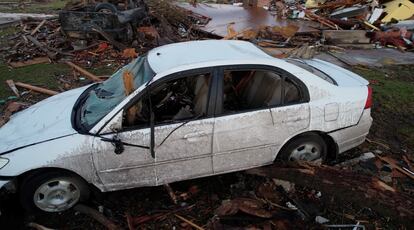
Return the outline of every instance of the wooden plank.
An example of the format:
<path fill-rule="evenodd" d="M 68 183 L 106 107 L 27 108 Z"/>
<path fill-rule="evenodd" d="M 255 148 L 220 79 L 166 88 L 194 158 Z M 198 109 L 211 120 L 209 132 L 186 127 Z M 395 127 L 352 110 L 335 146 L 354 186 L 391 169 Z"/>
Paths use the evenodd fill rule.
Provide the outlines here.
<path fill-rule="evenodd" d="M 34 35 L 46 22 L 46 19 L 42 20 L 39 24 L 30 34 L 30 35 Z"/>
<path fill-rule="evenodd" d="M 14 68 L 16 68 L 28 66 L 36 64 L 46 63 L 50 63 L 50 59 L 47 57 L 39 57 L 24 61 L 13 62 L 10 62 L 7 64 Z"/>
<path fill-rule="evenodd" d="M 83 75 L 89 79 L 95 82 L 101 82 L 102 80 L 97 76 L 93 74 L 79 66 L 69 61 L 67 61 L 66 64 L 73 68 L 75 70 Z"/>
<path fill-rule="evenodd" d="M 53 96 L 54 95 L 59 94 L 59 92 L 43 88 L 20 82 L 15 82 L 15 85 L 20 87 L 24 88 L 37 92 L 42 93 Z"/>
<path fill-rule="evenodd" d="M 15 84 L 13 80 L 6 80 L 6 82 L 10 88 L 17 97 L 21 97 L 20 96 L 18 89 L 17 89 Z"/>

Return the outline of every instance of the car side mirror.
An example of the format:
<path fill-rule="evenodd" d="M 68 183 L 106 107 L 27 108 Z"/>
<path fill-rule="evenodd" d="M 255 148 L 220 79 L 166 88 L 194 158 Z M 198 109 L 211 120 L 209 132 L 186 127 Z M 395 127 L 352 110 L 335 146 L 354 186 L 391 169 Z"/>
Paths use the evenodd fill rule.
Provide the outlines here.
<path fill-rule="evenodd" d="M 101 137 L 101 140 L 105 142 L 110 142 L 114 147 L 114 153 L 118 155 L 123 153 L 125 149 L 124 144 L 121 140 L 117 135 L 116 135 L 111 138 Z"/>
<path fill-rule="evenodd" d="M 115 154 L 117 154 L 118 155 L 123 153 L 125 149 L 123 142 L 120 140 L 118 136 L 114 136 L 113 138 L 113 142 L 112 142 L 115 148 L 114 150 Z"/>

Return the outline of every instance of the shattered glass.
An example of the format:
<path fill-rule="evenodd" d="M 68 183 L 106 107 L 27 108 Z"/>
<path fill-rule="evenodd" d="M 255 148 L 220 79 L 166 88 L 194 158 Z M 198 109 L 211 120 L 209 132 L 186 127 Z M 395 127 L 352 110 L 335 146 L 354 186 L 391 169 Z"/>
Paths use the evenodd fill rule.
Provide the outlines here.
<path fill-rule="evenodd" d="M 119 70 L 107 80 L 99 84 L 97 87 L 90 91 L 88 96 L 81 109 L 81 124 L 86 127 L 91 127 L 118 105 L 122 101 L 126 98 L 123 79 L 123 72 L 128 71 L 134 76 L 134 89 L 136 89 L 151 79 L 155 74 L 149 65 L 146 56 L 140 56 L 129 64 Z"/>

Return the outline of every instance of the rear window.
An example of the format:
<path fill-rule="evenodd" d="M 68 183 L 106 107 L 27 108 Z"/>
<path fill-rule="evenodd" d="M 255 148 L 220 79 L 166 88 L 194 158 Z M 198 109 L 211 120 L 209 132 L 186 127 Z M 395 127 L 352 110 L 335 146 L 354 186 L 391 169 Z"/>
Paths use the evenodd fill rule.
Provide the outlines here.
<path fill-rule="evenodd" d="M 300 60 L 296 59 L 285 59 L 287 62 L 293 64 L 310 72 L 324 80 L 332 84 L 336 85 L 336 83 L 330 76 L 319 70 L 318 69 L 311 66 Z"/>

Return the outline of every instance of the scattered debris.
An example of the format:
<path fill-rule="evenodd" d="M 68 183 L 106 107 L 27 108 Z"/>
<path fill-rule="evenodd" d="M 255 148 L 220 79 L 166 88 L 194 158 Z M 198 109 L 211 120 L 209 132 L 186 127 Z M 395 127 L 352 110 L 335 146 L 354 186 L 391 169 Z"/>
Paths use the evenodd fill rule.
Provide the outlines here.
<path fill-rule="evenodd" d="M 11 115 L 23 109 L 28 107 L 29 105 L 25 103 L 17 102 L 9 102 L 11 103 L 7 104 L 3 112 L 3 114 L 0 118 L 0 127 L 4 125 L 9 119 Z"/>
<path fill-rule="evenodd" d="M 86 77 L 95 82 L 100 82 L 103 80 L 101 79 L 97 76 L 91 73 L 77 65 L 69 61 L 65 63 Z"/>
<path fill-rule="evenodd" d="M 205 229 L 197 225 L 191 221 L 177 214 L 174 214 L 175 216 L 186 223 L 190 225 L 196 229 L 200 230 L 204 230 Z"/>
<path fill-rule="evenodd" d="M 24 88 L 37 92 L 42 93 L 53 96 L 54 95 L 58 94 L 60 92 L 58 92 L 51 90 L 36 86 L 35 86 L 28 84 L 20 82 L 15 82 L 15 85 L 20 87 Z"/>
<path fill-rule="evenodd" d="M 367 206 L 384 216 L 388 216 L 403 223 L 408 224 L 410 218 L 414 218 L 414 200 L 409 196 L 400 192 L 378 179 L 361 173 L 357 174 L 349 170 L 336 168 L 331 166 L 321 166 L 306 164 L 302 164 L 295 166 L 277 165 L 248 170 L 247 172 L 251 174 L 290 181 L 298 185 L 320 190 L 325 194 L 330 194 L 329 197 L 340 203 L 351 203 L 362 208 Z M 308 180 L 309 176 L 313 180 Z"/>
<path fill-rule="evenodd" d="M 24 60 L 22 61 L 10 62 L 8 63 L 11 67 L 16 68 L 23 67 L 31 65 L 39 64 L 44 63 L 49 63 L 50 61 L 51 60 L 47 57 L 38 57 L 25 61 Z"/>
<path fill-rule="evenodd" d="M 87 215 L 91 217 L 97 221 L 110 230 L 114 230 L 123 229 L 121 228 L 111 221 L 102 214 L 96 210 L 87 206 L 80 204 L 79 204 L 74 207 L 74 210 Z"/>
<path fill-rule="evenodd" d="M 10 88 L 17 97 L 20 97 L 20 94 L 17 88 L 16 87 L 16 86 L 13 80 L 6 80 L 6 82 Z"/>
<path fill-rule="evenodd" d="M 53 229 L 45 227 L 45 226 L 35 223 L 31 222 L 27 224 L 27 227 L 36 228 L 34 229 L 41 230 L 53 230 Z"/>

